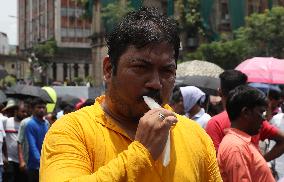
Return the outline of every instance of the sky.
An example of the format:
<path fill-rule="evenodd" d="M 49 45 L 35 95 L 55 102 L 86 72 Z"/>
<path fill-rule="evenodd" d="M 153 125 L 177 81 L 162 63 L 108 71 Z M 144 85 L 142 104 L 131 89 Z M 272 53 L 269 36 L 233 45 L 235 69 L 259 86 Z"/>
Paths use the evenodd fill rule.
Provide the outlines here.
<path fill-rule="evenodd" d="M 3 32 L 7 34 L 8 36 L 9 44 L 14 45 L 18 45 L 17 24 L 17 0 L 0 0 L 0 32 Z M 9 17 L 12 16 L 14 17 Z"/>

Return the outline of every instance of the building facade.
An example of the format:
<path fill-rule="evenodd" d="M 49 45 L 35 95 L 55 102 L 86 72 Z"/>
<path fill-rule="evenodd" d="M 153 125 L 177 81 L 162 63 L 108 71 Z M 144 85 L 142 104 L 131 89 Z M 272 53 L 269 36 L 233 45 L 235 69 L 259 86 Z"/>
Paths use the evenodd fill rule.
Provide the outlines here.
<path fill-rule="evenodd" d="M 6 33 L 0 32 L 0 54 L 4 55 L 8 55 L 9 53 L 9 48 L 8 37 Z"/>
<path fill-rule="evenodd" d="M 18 0 L 19 52 L 27 57 L 29 57 L 33 50 L 33 47 L 40 44 L 43 44 L 47 41 L 52 39 L 56 41 L 57 50 L 52 59 L 48 60 L 47 75 L 49 82 L 56 81 L 60 81 L 62 82 L 67 80 L 72 81 L 75 77 L 86 78 L 92 73 L 91 48 L 91 42 L 89 38 L 91 34 L 91 20 L 84 18 L 85 8 L 78 4 L 72 0 Z"/>
<path fill-rule="evenodd" d="M 107 54 L 107 50 L 104 38 L 105 32 L 101 15 L 101 10 L 107 3 L 114 2 L 114 0 L 88 0 L 93 5 L 91 9 L 93 15 L 92 18 L 83 18 L 86 9 L 72 0 L 18 0 L 19 40 L 19 49 L 21 53 L 28 56 L 35 45 L 41 44 L 50 39 L 54 39 L 58 47 L 58 50 L 54 58 L 48 61 L 48 78 L 53 81 L 59 81 L 72 80 L 77 77 L 85 78 L 91 76 L 95 81 L 96 85 L 102 85 L 103 81 L 102 70 L 102 60 Z M 203 21 L 212 37 L 210 40 L 217 40 L 216 37 L 224 32 L 231 32 L 240 26 L 243 26 L 245 17 L 255 12 L 262 12 L 271 6 L 284 5 L 284 0 L 214 0 L 204 0 L 200 2 L 201 10 L 201 14 Z M 158 7 L 161 11 L 170 15 L 178 16 L 179 12 L 174 10 L 177 1 L 171 0 L 120 0 L 125 2 L 129 1 L 136 9 L 142 6 L 153 6 Z M 198 41 L 190 37 L 181 35 L 183 52 L 196 49 L 203 40 Z M 90 36 L 94 34 L 98 35 L 96 39 L 91 42 Z"/>
<path fill-rule="evenodd" d="M 26 58 L 14 55 L 4 55 L 0 54 L 0 65 L 2 65 L 8 73 L 8 74 L 13 76 L 17 78 L 17 80 L 23 80 L 28 77 L 30 73 L 29 70 L 29 64 Z"/>
<path fill-rule="evenodd" d="M 212 7 L 211 11 L 210 18 L 211 25 L 214 31 L 218 33 L 227 32 L 231 32 L 241 26 L 244 26 L 245 22 L 245 17 L 250 15 L 253 13 L 263 13 L 266 9 L 270 9 L 274 6 L 284 6 L 284 0 L 242 0 L 238 1 L 230 0 L 217 0 L 212 3 Z M 204 5 L 205 6 L 208 4 Z"/>

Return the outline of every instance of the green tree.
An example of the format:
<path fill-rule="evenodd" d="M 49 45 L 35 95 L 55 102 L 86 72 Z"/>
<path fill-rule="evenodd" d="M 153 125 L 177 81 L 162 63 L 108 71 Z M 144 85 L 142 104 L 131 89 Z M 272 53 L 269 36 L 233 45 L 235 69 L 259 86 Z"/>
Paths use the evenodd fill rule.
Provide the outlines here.
<path fill-rule="evenodd" d="M 53 58 L 57 50 L 57 48 L 56 41 L 53 39 L 51 39 L 41 44 L 38 44 L 33 47 L 33 51 L 36 55 L 38 58 L 47 59 Z"/>
<path fill-rule="evenodd" d="M 246 26 L 238 30 L 238 36 L 243 38 L 247 40 L 248 45 L 252 48 L 250 53 L 256 56 L 271 56 L 279 58 L 283 58 L 284 38 L 284 7 L 275 7 L 270 10 L 266 10 L 263 14 L 253 14 L 249 17 L 246 18 Z"/>
<path fill-rule="evenodd" d="M 16 85 L 17 81 L 17 80 L 15 75 L 10 75 L 6 76 L 3 80 L 0 81 L 3 82 L 5 87 L 10 87 L 14 85 Z"/>
<path fill-rule="evenodd" d="M 32 54 L 33 52 L 34 56 L 31 56 L 32 60 L 33 67 L 34 66 L 41 67 L 42 70 L 44 70 L 48 67 L 48 63 L 49 65 L 51 59 L 53 59 L 56 53 L 57 49 L 57 45 L 55 40 L 53 39 L 51 39 L 43 43 L 35 45 L 32 49 Z"/>
<path fill-rule="evenodd" d="M 75 77 L 73 80 L 77 86 L 79 86 L 83 85 L 83 83 L 84 79 L 81 77 Z"/>
<path fill-rule="evenodd" d="M 119 1 L 115 1 L 111 3 L 109 3 L 104 7 L 102 9 L 102 17 L 104 24 L 106 32 L 110 32 L 115 25 L 121 20 L 123 16 L 129 12 L 134 10 L 134 8 L 132 7 L 130 2 L 126 2 L 126 1 L 121 0 Z"/>
<path fill-rule="evenodd" d="M 46 84 L 48 84 L 47 73 L 47 69 L 50 62 L 54 57 L 57 51 L 57 45 L 55 40 L 53 39 L 51 39 L 43 43 L 35 45 L 32 49 L 29 57 L 31 66 L 31 77 L 33 80 L 33 82 L 38 80 L 40 82 L 46 82 Z M 38 72 L 41 76 L 40 77 L 42 78 L 35 78 L 34 72 Z"/>
<path fill-rule="evenodd" d="M 177 0 L 176 2 L 177 10 L 178 8 L 178 13 L 177 17 L 176 17 L 182 31 L 186 31 L 188 35 L 188 37 L 195 37 L 199 35 L 197 34 L 203 33 L 202 23 L 201 19 L 200 8 L 200 0 Z"/>
<path fill-rule="evenodd" d="M 217 42 L 213 42 L 209 44 L 203 44 L 198 48 L 196 52 L 187 54 L 186 57 L 187 60 L 196 59 L 200 59 L 213 62 L 225 69 L 232 69 L 236 67 L 239 63 L 248 58 L 259 56 L 263 56 L 265 57 L 270 56 L 278 58 L 283 58 L 284 42 L 284 7 L 275 7 L 270 10 L 266 10 L 263 14 L 253 14 L 246 18 L 246 25 L 238 29 L 231 37 L 223 38 Z"/>

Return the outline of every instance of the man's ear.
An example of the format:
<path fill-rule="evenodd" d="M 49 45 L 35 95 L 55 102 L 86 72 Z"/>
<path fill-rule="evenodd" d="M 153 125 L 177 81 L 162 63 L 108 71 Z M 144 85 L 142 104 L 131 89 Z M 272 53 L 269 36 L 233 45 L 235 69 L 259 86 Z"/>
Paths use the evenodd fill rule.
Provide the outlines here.
<path fill-rule="evenodd" d="M 218 96 L 223 97 L 223 94 L 221 88 L 218 88 Z"/>
<path fill-rule="evenodd" d="M 104 80 L 106 83 L 111 79 L 112 73 L 112 66 L 110 60 L 110 59 L 108 56 L 104 58 L 103 63 L 103 70 Z"/>
<path fill-rule="evenodd" d="M 241 109 L 241 115 L 242 115 L 246 118 L 250 115 L 252 114 L 250 113 L 248 108 L 246 107 L 245 107 Z"/>

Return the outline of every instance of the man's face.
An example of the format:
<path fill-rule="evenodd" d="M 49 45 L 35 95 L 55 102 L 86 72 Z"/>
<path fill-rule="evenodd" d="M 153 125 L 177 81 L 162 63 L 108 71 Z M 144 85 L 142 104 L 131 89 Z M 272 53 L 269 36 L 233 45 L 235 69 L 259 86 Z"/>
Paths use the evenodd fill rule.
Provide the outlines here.
<path fill-rule="evenodd" d="M 280 102 L 280 106 L 283 113 L 284 111 L 284 97 L 281 97 Z"/>
<path fill-rule="evenodd" d="M 185 114 L 184 109 L 184 105 L 182 96 L 179 101 L 171 105 L 172 109 L 176 112 L 175 113 L 182 115 L 183 115 Z"/>
<path fill-rule="evenodd" d="M 21 120 L 22 120 L 28 116 L 27 113 L 27 107 L 24 106 L 26 105 L 21 104 L 19 107 L 19 108 L 16 114 L 18 119 Z"/>
<path fill-rule="evenodd" d="M 250 133 L 248 134 L 254 135 L 258 134 L 260 130 L 260 129 L 262 126 L 263 121 L 265 121 L 264 111 L 265 112 L 267 108 L 268 107 L 262 106 L 258 106 L 250 110 L 251 111 L 250 116 L 249 126 L 250 128 Z"/>
<path fill-rule="evenodd" d="M 176 70 L 176 65 L 174 57 L 174 51 L 172 47 L 165 43 L 158 44 L 150 45 L 140 49 L 137 49 L 133 46 L 129 46 L 127 50 L 121 55 L 117 65 L 117 71 L 116 76 L 108 70 L 105 74 L 108 89 L 106 94 L 110 98 L 113 105 L 112 110 L 116 110 L 119 114 L 129 118 L 137 119 L 150 109 L 148 107 L 145 103 L 142 96 L 146 95 L 151 97 L 157 101 L 160 105 L 167 104 L 174 86 Z"/>
<path fill-rule="evenodd" d="M 33 115 L 39 118 L 43 118 L 46 114 L 46 105 L 44 104 L 36 104 L 33 109 Z"/>
<path fill-rule="evenodd" d="M 278 107 L 279 107 L 281 100 L 280 99 L 276 100 L 278 99 L 269 99 L 269 102 L 270 108 L 272 112 Z"/>

